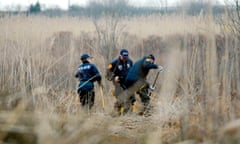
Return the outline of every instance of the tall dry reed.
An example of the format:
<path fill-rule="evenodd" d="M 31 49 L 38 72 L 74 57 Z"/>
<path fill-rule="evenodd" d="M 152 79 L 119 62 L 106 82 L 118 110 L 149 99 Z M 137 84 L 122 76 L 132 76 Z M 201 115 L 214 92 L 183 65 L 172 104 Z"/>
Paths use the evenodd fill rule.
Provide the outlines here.
<path fill-rule="evenodd" d="M 148 143 L 172 143 L 192 139 L 197 142 L 212 140 L 220 143 L 225 139 L 218 134 L 224 124 L 239 117 L 239 54 L 237 53 L 239 45 L 237 40 L 227 32 L 221 31 L 220 25 L 216 24 L 211 16 L 190 17 L 184 16 L 163 16 L 156 15 L 152 16 L 117 19 L 106 17 L 97 21 L 91 19 L 66 17 L 52 18 L 37 16 L 15 16 L 0 18 L 1 31 L 0 35 L 0 56 L 1 118 L 5 121 L 3 125 L 7 128 L 1 131 L 1 141 L 5 140 L 18 132 L 28 135 L 29 131 L 35 134 L 28 139 L 33 143 L 107 143 L 108 140 L 116 143 L 124 139 L 128 142 L 139 142 L 144 139 Z M 118 57 L 118 50 L 124 47 L 129 49 L 132 59 L 136 60 L 144 55 L 152 53 L 156 56 L 156 63 L 164 66 L 165 70 L 160 76 L 156 89 L 152 96 L 152 103 L 154 107 L 154 114 L 150 121 L 138 116 L 121 117 L 117 120 L 108 116 L 113 106 L 113 97 L 111 93 L 111 84 L 103 78 L 103 82 L 106 86 L 104 90 L 105 109 L 102 109 L 99 90 L 96 85 L 96 102 L 92 113 L 86 115 L 81 113 L 78 96 L 76 92 L 77 81 L 74 77 L 75 70 L 80 63 L 79 56 L 83 53 L 88 53 L 94 56 L 94 62 L 104 77 L 105 66 L 110 62 L 110 58 Z M 29 115 L 34 118 L 30 125 L 30 129 L 19 130 L 18 126 L 26 126 L 25 122 L 29 119 Z M 155 71 L 151 71 L 147 79 L 152 82 L 155 76 Z M 13 113 L 15 121 L 10 119 Z M 6 114 L 6 109 L 11 115 Z M 24 135 L 21 140 L 26 140 Z M 146 135 L 143 131 L 149 131 Z M 113 47 L 114 51 L 110 52 Z"/>

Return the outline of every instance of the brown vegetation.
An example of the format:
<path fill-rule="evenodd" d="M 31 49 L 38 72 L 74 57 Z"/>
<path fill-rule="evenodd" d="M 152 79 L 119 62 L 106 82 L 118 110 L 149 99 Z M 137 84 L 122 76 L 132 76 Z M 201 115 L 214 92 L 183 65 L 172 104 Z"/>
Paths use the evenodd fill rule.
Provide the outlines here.
<path fill-rule="evenodd" d="M 139 17 L 131 19 L 116 19 L 107 17 L 99 20 L 94 20 L 83 18 L 73 18 L 69 17 L 51 18 L 36 16 L 26 17 L 22 16 L 6 17 L 0 19 L 1 32 L 0 37 L 0 97 L 0 141 L 22 143 L 97 143 L 101 144 L 114 143 L 136 143 L 140 144 L 161 143 L 175 143 L 179 142 L 192 143 L 226 143 L 239 143 L 239 126 L 235 127 L 228 123 L 240 117 L 239 99 L 240 95 L 239 62 L 239 45 L 237 39 L 229 33 L 224 32 L 210 17 L 197 17 L 163 16 L 154 15 L 146 17 Z M 113 58 L 118 56 L 118 50 L 123 47 L 128 48 L 134 61 L 146 54 L 152 53 L 157 57 L 156 62 L 165 68 L 157 83 L 157 88 L 152 96 L 152 103 L 154 107 L 153 116 L 145 118 L 134 114 L 113 118 L 109 114 L 113 107 L 114 98 L 111 94 L 112 84 L 104 79 L 103 83 L 105 87 L 104 92 L 105 108 L 102 108 L 98 87 L 96 85 L 96 101 L 92 113 L 82 113 L 80 106 L 78 96 L 76 92 L 77 81 L 74 77 L 75 71 L 80 62 L 78 57 L 83 53 L 88 53 L 94 56 L 94 62 L 104 76 L 106 64 Z M 155 71 L 151 71 L 148 78 L 150 82 L 154 79 Z M 140 109 L 142 105 L 138 103 L 136 108 Z"/>

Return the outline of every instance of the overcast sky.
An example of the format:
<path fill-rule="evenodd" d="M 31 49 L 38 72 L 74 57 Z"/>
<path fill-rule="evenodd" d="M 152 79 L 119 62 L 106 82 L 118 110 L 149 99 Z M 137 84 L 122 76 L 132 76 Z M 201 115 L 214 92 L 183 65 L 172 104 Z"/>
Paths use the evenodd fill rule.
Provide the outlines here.
<path fill-rule="evenodd" d="M 37 0 L 0 0 L 0 8 L 1 10 L 6 9 L 10 10 L 8 9 L 16 8 L 17 6 L 21 6 L 23 9 L 30 5 L 31 4 L 33 4 L 37 2 Z M 143 5 L 152 6 L 159 6 L 162 1 L 163 3 L 167 1 L 168 5 L 168 6 L 173 5 L 175 5 L 181 1 L 185 1 L 183 0 L 129 0 L 129 3 L 138 6 L 145 6 Z M 52 7 L 56 7 L 57 6 L 63 9 L 67 9 L 68 5 L 68 0 L 39 0 L 40 4 L 44 4 L 46 7 L 47 8 Z M 70 0 L 70 3 L 73 4 L 86 5 L 86 4 L 88 0 Z M 223 3 L 224 0 L 217 0 L 221 3 Z M 216 0 L 211 0 L 214 1 Z"/>

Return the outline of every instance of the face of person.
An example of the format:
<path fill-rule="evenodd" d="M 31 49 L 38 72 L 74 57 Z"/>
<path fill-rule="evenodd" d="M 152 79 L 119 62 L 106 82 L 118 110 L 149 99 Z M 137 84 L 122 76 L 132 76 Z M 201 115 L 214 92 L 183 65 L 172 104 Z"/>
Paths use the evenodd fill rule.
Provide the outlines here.
<path fill-rule="evenodd" d="M 87 61 L 92 62 L 93 58 L 91 57 L 90 57 L 86 59 Z"/>
<path fill-rule="evenodd" d="M 128 59 L 126 56 L 120 55 L 120 59 L 123 61 L 127 61 Z"/>
<path fill-rule="evenodd" d="M 85 58 L 87 59 L 83 60 L 84 61 L 82 62 L 87 61 L 91 63 L 93 60 L 93 58 L 92 57 L 88 57 L 90 58 Z"/>

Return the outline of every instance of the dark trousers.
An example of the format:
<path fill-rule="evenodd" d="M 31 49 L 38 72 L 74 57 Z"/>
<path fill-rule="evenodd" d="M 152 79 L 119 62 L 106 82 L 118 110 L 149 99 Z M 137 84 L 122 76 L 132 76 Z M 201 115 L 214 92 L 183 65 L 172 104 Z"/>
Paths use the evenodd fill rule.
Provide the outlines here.
<path fill-rule="evenodd" d="M 114 104 L 114 109 L 119 112 L 120 112 L 121 107 L 123 107 L 124 107 L 124 110 L 125 112 L 129 111 L 129 110 L 136 100 L 136 99 L 134 94 L 130 96 L 127 104 L 125 104 L 125 107 L 124 106 L 124 104 L 119 102 L 119 96 L 124 90 L 121 85 L 120 83 L 113 82 L 114 88 L 115 88 L 114 95 L 116 98 L 116 102 Z"/>
<path fill-rule="evenodd" d="M 93 89 L 89 91 L 80 91 L 79 94 L 80 102 L 82 107 L 84 108 L 91 109 L 94 104 L 95 97 L 95 93 Z"/>
<path fill-rule="evenodd" d="M 141 104 L 142 103 L 144 107 L 144 111 L 151 109 L 150 108 L 150 98 L 148 88 L 148 86 L 146 86 L 140 89 L 140 90 L 136 92 L 139 96 L 141 100 Z"/>

